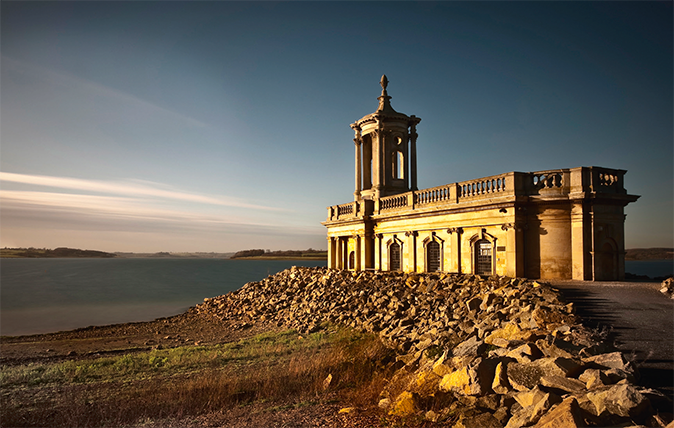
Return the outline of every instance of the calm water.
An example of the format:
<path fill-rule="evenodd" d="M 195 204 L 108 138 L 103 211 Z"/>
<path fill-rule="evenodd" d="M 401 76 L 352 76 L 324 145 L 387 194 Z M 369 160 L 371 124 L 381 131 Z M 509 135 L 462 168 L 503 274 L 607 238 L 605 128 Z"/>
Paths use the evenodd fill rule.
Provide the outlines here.
<path fill-rule="evenodd" d="M 247 282 L 257 281 L 294 265 L 309 266 L 326 266 L 325 261 L 277 261 L 198 259 L 0 259 L 0 335 L 32 334 L 65 330 L 95 325 L 151 320 L 180 313 L 210 297 L 218 296 L 237 289 Z"/>
<path fill-rule="evenodd" d="M 674 274 L 674 260 L 644 260 L 642 261 L 625 261 L 625 271 L 637 275 L 646 275 L 652 278 L 655 277 L 660 277 Z"/>
<path fill-rule="evenodd" d="M 178 314 L 199 303 L 206 297 L 214 297 L 237 289 L 247 282 L 257 281 L 294 265 L 313 266 L 325 266 L 326 262 L 312 261 L 266 261 L 203 259 L 0 259 L 0 335 L 13 335 L 41 333 L 98 325 L 147 320 Z M 674 269 L 673 261 L 626 261 L 626 272 L 653 277 L 670 274 Z"/>

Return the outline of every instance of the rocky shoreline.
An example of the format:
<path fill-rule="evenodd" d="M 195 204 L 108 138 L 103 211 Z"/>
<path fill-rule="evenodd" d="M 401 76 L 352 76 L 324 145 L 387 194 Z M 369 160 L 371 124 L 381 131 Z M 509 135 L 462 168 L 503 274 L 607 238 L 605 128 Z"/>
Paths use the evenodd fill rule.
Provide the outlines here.
<path fill-rule="evenodd" d="M 383 342 L 397 352 L 396 373 L 381 393 L 379 406 L 391 415 L 421 418 L 434 422 L 453 421 L 457 427 L 507 427 L 641 426 L 664 427 L 671 422 L 671 401 L 659 391 L 638 387 L 639 372 L 624 356 L 602 340 L 602 336 L 586 329 L 575 315 L 573 305 L 564 302 L 557 291 L 545 283 L 520 279 L 451 274 L 411 274 L 380 272 L 354 272 L 295 267 L 222 296 L 208 299 L 190 311 L 232 324 L 235 328 L 244 329 L 262 322 L 296 329 L 305 333 L 315 331 L 325 322 L 340 324 L 378 334 Z"/>

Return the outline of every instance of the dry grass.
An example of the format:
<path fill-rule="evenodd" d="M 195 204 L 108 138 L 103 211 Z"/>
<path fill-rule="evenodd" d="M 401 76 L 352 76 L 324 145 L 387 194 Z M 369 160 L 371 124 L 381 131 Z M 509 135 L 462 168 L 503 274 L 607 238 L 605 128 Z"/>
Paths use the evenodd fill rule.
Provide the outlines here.
<path fill-rule="evenodd" d="M 322 400 L 326 376 L 333 376 L 328 388 L 356 407 L 374 403 L 387 375 L 384 363 L 392 354 L 375 337 L 346 330 L 333 330 L 332 334 L 321 332 L 302 338 L 293 331 L 264 334 L 232 344 L 213 346 L 185 347 L 110 358 L 3 368 L 0 372 L 0 390 L 2 394 L 2 426 L 40 426 L 63 427 L 116 426 L 141 424 L 143 420 L 180 419 L 262 400 L 275 401 L 291 401 Z"/>

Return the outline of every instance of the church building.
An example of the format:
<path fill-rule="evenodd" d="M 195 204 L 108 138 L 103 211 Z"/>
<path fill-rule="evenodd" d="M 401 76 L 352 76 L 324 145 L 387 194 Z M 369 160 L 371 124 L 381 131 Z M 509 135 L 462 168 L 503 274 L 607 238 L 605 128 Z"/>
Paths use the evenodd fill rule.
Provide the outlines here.
<path fill-rule="evenodd" d="M 417 186 L 417 126 L 421 119 L 413 115 L 408 116 L 392 109 L 387 91 L 388 80 L 384 75 L 381 80 L 382 91 L 377 110 L 350 125 L 355 132 L 355 189 L 353 202 L 328 207 L 327 227 L 328 243 L 328 267 L 337 269 L 424 272 L 466 273 L 548 279 L 619 280 L 624 278 L 624 207 L 640 197 L 627 194 L 624 185 L 624 170 L 595 167 L 581 167 L 532 172 L 512 172 L 419 190 Z"/>

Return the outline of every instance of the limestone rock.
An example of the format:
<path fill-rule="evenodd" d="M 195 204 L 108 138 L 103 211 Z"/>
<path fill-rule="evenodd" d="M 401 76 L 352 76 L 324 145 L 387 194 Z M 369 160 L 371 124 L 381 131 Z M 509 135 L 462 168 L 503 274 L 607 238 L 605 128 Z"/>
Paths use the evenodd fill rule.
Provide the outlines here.
<path fill-rule="evenodd" d="M 589 363 L 594 363 L 605 368 L 614 368 L 624 370 L 629 370 L 630 368 L 624 358 L 621 352 L 613 352 L 612 353 L 602 354 L 590 357 L 584 358 L 582 362 Z"/>
<path fill-rule="evenodd" d="M 474 336 L 472 337 L 456 346 L 455 346 L 451 353 L 455 356 L 478 356 L 482 354 L 486 349 L 487 345 L 481 340 Z"/>
<path fill-rule="evenodd" d="M 541 350 L 534 344 L 530 343 L 526 343 L 506 353 L 506 356 L 512 358 L 516 360 L 520 363 L 524 363 L 531 362 L 543 356 Z"/>
<path fill-rule="evenodd" d="M 449 391 L 458 393 L 464 395 L 477 395 L 482 392 L 480 385 L 476 378 L 474 370 L 471 370 L 468 366 L 448 374 L 443 377 L 439 384 L 439 388 L 444 391 Z"/>
<path fill-rule="evenodd" d="M 585 389 L 585 383 L 579 380 L 556 375 L 550 376 L 543 376 L 541 379 L 541 385 L 550 388 L 567 392 L 576 392 Z"/>
<path fill-rule="evenodd" d="M 410 416 L 415 414 L 419 411 L 417 403 L 417 399 L 414 394 L 408 391 L 403 391 L 397 398 L 393 406 L 393 408 L 389 413 L 390 415 L 403 417 Z"/>
<path fill-rule="evenodd" d="M 587 398 L 594 406 L 595 410 L 593 414 L 599 417 L 606 412 L 615 415 L 623 417 L 634 417 L 649 406 L 649 401 L 633 386 L 627 384 L 615 385 L 587 392 Z"/>
<path fill-rule="evenodd" d="M 509 384 L 506 372 L 507 368 L 506 364 L 503 362 L 499 362 L 496 367 L 493 381 L 491 386 L 493 391 L 499 394 L 506 394 L 511 388 L 510 384 Z"/>
<path fill-rule="evenodd" d="M 478 421 L 485 427 L 495 421 L 510 426 L 560 426 L 574 419 L 579 408 L 599 421 L 614 422 L 607 415 L 624 420 L 639 412 L 648 411 L 648 399 L 631 385 L 639 375 L 620 353 L 595 340 L 589 331 L 576 322 L 572 305 L 564 303 L 556 291 L 544 283 L 518 278 L 488 277 L 459 274 L 431 274 L 391 272 L 355 272 L 322 268 L 302 268 L 294 267 L 257 282 L 252 282 L 226 295 L 206 299 L 191 310 L 196 314 L 215 317 L 243 329 L 258 323 L 295 329 L 302 334 L 310 334 L 332 323 L 374 333 L 398 355 L 395 363 L 398 368 L 382 392 L 380 405 L 394 415 L 428 415 L 429 421 L 446 417 L 465 425 Z M 554 418 L 540 417 L 560 399 L 555 392 L 576 397 L 551 409 L 548 415 L 560 414 Z M 544 394 L 521 404 L 514 400 L 514 390 L 519 394 Z M 439 350 L 444 351 L 440 358 L 427 358 Z"/>
<path fill-rule="evenodd" d="M 576 428 L 585 426 L 581 415 L 581 411 L 577 401 L 574 397 L 568 397 L 546 414 L 542 416 L 534 426 L 534 428 Z"/>
<path fill-rule="evenodd" d="M 486 412 L 484 413 L 480 413 L 476 415 L 467 417 L 459 420 L 454 426 L 454 428 L 501 428 L 504 426 L 491 414 Z"/>

